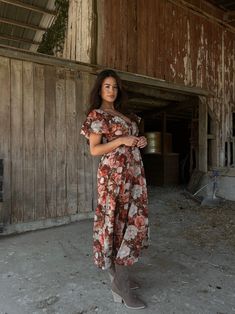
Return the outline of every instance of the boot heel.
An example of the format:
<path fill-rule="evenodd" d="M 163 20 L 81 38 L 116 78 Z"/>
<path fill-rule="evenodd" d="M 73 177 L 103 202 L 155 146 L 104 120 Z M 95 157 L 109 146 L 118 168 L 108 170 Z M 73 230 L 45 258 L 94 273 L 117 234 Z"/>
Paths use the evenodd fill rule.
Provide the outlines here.
<path fill-rule="evenodd" d="M 121 303 L 122 303 L 122 299 L 123 301 L 122 297 L 113 291 L 112 290 L 112 294 L 113 296 L 114 302 Z"/>

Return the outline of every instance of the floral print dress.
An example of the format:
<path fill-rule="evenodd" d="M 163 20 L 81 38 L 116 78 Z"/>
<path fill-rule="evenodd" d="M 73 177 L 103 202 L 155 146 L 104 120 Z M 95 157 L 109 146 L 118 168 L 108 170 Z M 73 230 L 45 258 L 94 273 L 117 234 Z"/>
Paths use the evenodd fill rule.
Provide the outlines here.
<path fill-rule="evenodd" d="M 108 269 L 113 262 L 123 265 L 131 265 L 138 260 L 142 247 L 147 247 L 148 233 L 148 221 L 147 194 L 146 183 L 142 161 L 139 148 L 122 145 L 110 152 L 103 155 L 99 164 L 97 176 L 98 198 L 98 204 L 95 212 L 94 221 L 94 260 L 96 265 L 103 269 Z M 89 113 L 82 127 L 81 132 L 88 140 L 91 133 L 101 134 L 104 142 L 111 141 L 121 136 L 138 135 L 138 129 L 137 125 L 134 121 L 128 122 L 119 116 L 114 116 L 100 109 L 95 109 Z"/>

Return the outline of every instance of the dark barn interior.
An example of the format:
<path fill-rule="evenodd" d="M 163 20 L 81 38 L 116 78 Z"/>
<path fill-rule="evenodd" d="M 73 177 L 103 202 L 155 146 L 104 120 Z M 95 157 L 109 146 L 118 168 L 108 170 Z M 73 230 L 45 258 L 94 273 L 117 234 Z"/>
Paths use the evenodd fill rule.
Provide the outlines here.
<path fill-rule="evenodd" d="M 173 185 L 183 184 L 187 184 L 193 171 L 197 166 L 198 136 L 198 103 L 199 99 L 194 95 L 182 91 L 166 90 L 158 88 L 148 87 L 141 85 L 127 83 L 128 97 L 128 109 L 134 112 L 143 119 L 140 125 L 141 133 L 145 135 L 148 139 L 148 145 L 142 152 L 143 160 L 148 184 L 161 186 L 175 184 Z"/>

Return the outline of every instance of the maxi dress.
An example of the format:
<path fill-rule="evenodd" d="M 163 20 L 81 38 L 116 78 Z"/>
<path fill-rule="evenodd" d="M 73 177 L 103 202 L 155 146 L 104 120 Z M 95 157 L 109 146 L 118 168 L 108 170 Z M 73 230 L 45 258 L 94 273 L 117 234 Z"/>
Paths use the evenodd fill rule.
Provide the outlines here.
<path fill-rule="evenodd" d="M 144 171 L 141 155 L 138 147 L 130 147 L 122 145 L 103 155 L 100 161 L 97 174 L 98 202 L 94 217 L 93 239 L 94 261 L 99 268 L 108 269 L 114 261 L 116 264 L 129 266 L 138 261 L 141 249 L 148 246 L 148 217 L 146 181 Z M 135 121 L 128 122 L 119 116 L 115 116 L 100 109 L 94 109 L 88 115 L 81 129 L 81 134 L 88 139 L 91 133 L 102 134 L 103 142 L 109 142 L 121 136 L 138 135 L 138 127 Z"/>

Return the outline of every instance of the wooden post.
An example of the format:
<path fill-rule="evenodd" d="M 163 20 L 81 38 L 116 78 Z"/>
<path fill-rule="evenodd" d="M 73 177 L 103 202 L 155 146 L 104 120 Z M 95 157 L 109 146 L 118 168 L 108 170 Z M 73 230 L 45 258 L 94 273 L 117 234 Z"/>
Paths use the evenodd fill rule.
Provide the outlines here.
<path fill-rule="evenodd" d="M 93 0 L 85 0 L 87 1 L 79 0 L 70 0 L 69 4 L 68 27 L 64 46 L 63 57 L 67 59 L 79 61 L 87 63 L 95 63 L 95 54 L 96 44 L 95 15 L 95 6 Z"/>
<path fill-rule="evenodd" d="M 213 135 L 212 144 L 211 150 L 212 148 L 212 166 L 214 167 L 218 167 L 219 165 L 219 154 L 218 150 L 219 144 L 219 127 L 218 122 L 217 122 L 215 117 L 213 117 L 212 122 L 212 131 Z"/>
<path fill-rule="evenodd" d="M 166 154 L 166 144 L 165 146 L 166 142 L 166 112 L 163 112 L 162 115 L 162 125 L 161 140 L 161 152 L 163 156 Z"/>
<path fill-rule="evenodd" d="M 208 115 L 207 105 L 204 100 L 205 99 L 200 98 L 199 103 L 199 158 L 198 163 L 199 163 L 198 167 L 200 171 L 205 172 L 207 172 L 207 113 Z"/>

